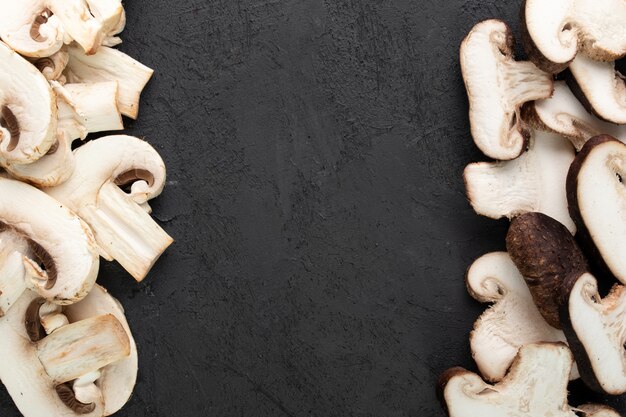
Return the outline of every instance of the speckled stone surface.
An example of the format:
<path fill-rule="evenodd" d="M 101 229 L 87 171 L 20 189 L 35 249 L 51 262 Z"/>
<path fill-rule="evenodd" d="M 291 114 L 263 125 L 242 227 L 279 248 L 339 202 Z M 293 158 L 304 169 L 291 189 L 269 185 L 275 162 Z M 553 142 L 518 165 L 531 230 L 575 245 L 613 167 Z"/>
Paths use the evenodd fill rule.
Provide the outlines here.
<path fill-rule="evenodd" d="M 100 280 L 123 304 L 140 349 L 140 373 L 134 396 L 118 417 L 309 417 L 365 417 L 444 416 L 433 389 L 437 376 L 449 366 L 460 365 L 473 370 L 467 336 L 482 307 L 467 295 L 463 279 L 471 260 L 489 251 L 503 249 L 507 224 L 475 216 L 465 199 L 461 173 L 466 163 L 484 159 L 470 140 L 465 95 L 458 62 L 458 44 L 475 23 L 490 16 L 505 19 L 517 33 L 518 2 L 475 0 L 218 0 L 130 0 L 125 3 L 128 20 L 121 49 L 157 71 L 144 93 L 138 121 L 127 123 L 129 133 L 144 137 L 162 153 L 170 175 L 163 195 L 153 203 L 155 217 L 177 240 L 144 282 L 138 285 L 116 264 L 103 263 Z M 19 416 L 6 392 L 0 389 L 0 417 Z"/>

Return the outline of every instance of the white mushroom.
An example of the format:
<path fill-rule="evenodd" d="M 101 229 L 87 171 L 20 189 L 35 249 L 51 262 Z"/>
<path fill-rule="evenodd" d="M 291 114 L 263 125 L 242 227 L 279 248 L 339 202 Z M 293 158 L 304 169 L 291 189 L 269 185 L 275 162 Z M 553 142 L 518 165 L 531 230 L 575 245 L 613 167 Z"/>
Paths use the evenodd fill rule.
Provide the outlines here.
<path fill-rule="evenodd" d="M 142 207 L 144 203 L 160 194 L 165 182 L 165 167 L 160 156 L 149 144 L 137 138 L 121 135 L 104 137 L 87 143 L 74 151 L 76 166 L 72 176 L 64 183 L 56 187 L 46 189 L 47 193 L 73 210 L 92 228 L 102 256 L 109 260 L 115 259 L 138 281 L 142 280 L 164 250 L 172 243 L 172 239 L 150 216 Z M 131 187 L 127 195 L 120 186 Z"/>
<path fill-rule="evenodd" d="M 517 159 L 510 161 L 472 163 L 465 168 L 464 174 L 467 196 L 476 213 L 493 218 L 506 217 L 510 219 L 522 213 L 538 211 L 551 216 L 567 226 L 572 233 L 576 230 L 574 223 L 569 217 L 565 186 L 568 169 L 575 156 L 573 147 L 568 141 L 557 135 L 545 132 L 535 131 L 531 140 L 529 150 Z"/>
<path fill-rule="evenodd" d="M 99 260 L 93 236 L 88 227 L 76 215 L 40 190 L 20 182 L 0 177 L 0 222 L 21 235 L 27 240 L 33 259 L 23 254 L 23 262 L 29 281 L 27 285 L 32 286 L 44 298 L 59 304 L 73 303 L 85 297 L 95 282 L 99 265 Z M 21 285 L 16 283 L 16 289 Z"/>
<path fill-rule="evenodd" d="M 88 83 L 112 81 L 117 81 L 119 85 L 118 105 L 122 114 L 136 120 L 139 108 L 139 100 L 141 92 L 153 74 L 153 70 L 140 63 L 122 52 L 103 46 L 93 55 L 86 55 L 82 49 L 74 45 L 70 45 L 68 49 L 70 57 L 65 73 L 68 82 L 75 83 Z"/>
<path fill-rule="evenodd" d="M 460 53 L 462 72 L 469 100 L 470 110 L 469 114 L 472 136 L 476 144 L 487 156 L 500 160 L 508 160 L 516 158 L 525 151 L 529 135 L 520 115 L 520 108 L 525 102 L 550 97 L 552 93 L 553 85 L 552 77 L 537 68 L 530 62 L 516 62 L 513 56 L 513 38 L 510 30 L 504 22 L 497 20 L 487 20 L 476 25 L 462 42 Z"/>
<path fill-rule="evenodd" d="M 65 47 L 48 57 L 38 58 L 31 58 L 31 61 L 49 81 L 57 81 L 64 85 L 66 77 L 62 74 L 69 60 L 69 55 Z"/>

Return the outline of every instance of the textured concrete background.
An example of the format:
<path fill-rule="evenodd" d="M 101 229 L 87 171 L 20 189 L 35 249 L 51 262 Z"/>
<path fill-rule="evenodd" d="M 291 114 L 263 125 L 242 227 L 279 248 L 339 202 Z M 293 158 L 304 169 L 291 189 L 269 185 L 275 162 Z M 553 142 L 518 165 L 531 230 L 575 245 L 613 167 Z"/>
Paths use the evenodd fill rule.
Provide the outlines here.
<path fill-rule="evenodd" d="M 483 159 L 469 137 L 466 100 L 457 58 L 459 42 L 478 20 L 499 16 L 517 28 L 518 1 L 320 0 L 128 0 L 128 24 L 121 49 L 157 70 L 144 95 L 138 122 L 128 123 L 130 133 L 145 137 L 161 151 L 169 170 L 169 184 L 154 205 L 155 216 L 177 240 L 144 283 L 138 285 L 115 264 L 104 264 L 100 282 L 123 302 L 140 349 L 140 374 L 134 397 L 119 417 L 289 416 L 356 417 L 444 416 L 434 394 L 435 377 L 448 366 L 461 365 L 473 369 L 466 336 L 482 308 L 467 295 L 463 280 L 465 269 L 475 257 L 503 247 L 506 224 L 477 217 L 465 201 L 461 172 L 466 163 Z M 18 416 L 6 392 L 0 391 L 0 417 Z"/>

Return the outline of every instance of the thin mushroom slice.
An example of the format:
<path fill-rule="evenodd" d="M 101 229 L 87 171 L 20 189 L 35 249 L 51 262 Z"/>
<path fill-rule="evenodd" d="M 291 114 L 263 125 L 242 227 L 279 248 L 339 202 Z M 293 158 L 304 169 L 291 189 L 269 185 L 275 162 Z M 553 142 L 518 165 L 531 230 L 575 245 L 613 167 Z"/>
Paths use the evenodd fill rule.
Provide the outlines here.
<path fill-rule="evenodd" d="M 621 283 L 626 283 L 626 250 L 623 243 L 626 238 L 626 190 L 624 182 L 626 175 L 626 145 L 611 136 L 601 135 L 589 140 L 578 154 L 569 171 L 567 182 L 567 191 L 570 213 L 578 228 L 581 242 L 591 258 L 602 271 L 612 273 Z"/>
<path fill-rule="evenodd" d="M 82 49 L 74 45 L 69 45 L 68 50 L 70 57 L 65 73 L 68 82 L 73 83 L 118 82 L 119 87 L 118 100 L 118 106 L 122 114 L 136 120 L 138 114 L 140 94 L 152 76 L 153 70 L 140 63 L 122 52 L 103 46 L 94 55 L 86 55 Z"/>
<path fill-rule="evenodd" d="M 508 373 L 502 381 L 494 385 L 487 384 L 477 375 L 462 368 L 453 368 L 445 372 L 439 379 L 439 396 L 450 417 L 496 417 L 520 415 L 529 416 L 575 417 L 574 409 L 567 404 L 567 385 L 573 362 L 572 355 L 566 345 L 559 343 L 542 343 L 540 344 L 529 344 L 521 347 Z"/>
<path fill-rule="evenodd" d="M 4 230 L 0 231 L 0 317 L 7 313 L 9 310 L 27 288 L 27 281 L 26 272 L 23 261 L 23 257 L 34 258 L 26 238 L 22 235 L 4 226 Z"/>
<path fill-rule="evenodd" d="M 566 68 L 579 52 L 583 52 L 593 59 L 601 61 L 612 61 L 626 55 L 626 30 L 623 23 L 626 19 L 626 4 L 621 0 L 525 0 L 522 6 L 522 37 L 525 49 L 530 59 L 541 68 L 552 73 L 558 73 Z"/>
<path fill-rule="evenodd" d="M 578 364 L 581 377 L 587 386 L 599 392 L 617 395 L 626 392 L 626 354 L 624 345 L 626 341 L 626 287 L 616 284 L 605 298 L 600 297 L 596 280 L 589 272 L 580 274 L 571 274 L 562 285 L 560 310 L 563 329 Z"/>
<path fill-rule="evenodd" d="M 0 164 L 6 166 L 17 163 L 31 163 L 43 156 L 52 146 L 56 132 L 56 121 L 57 111 L 53 92 L 46 78 L 31 64 L 12 50 L 5 43 L 0 42 Z"/>
<path fill-rule="evenodd" d="M 142 280 L 165 249 L 172 243 L 172 239 L 150 216 L 141 205 L 160 194 L 165 184 L 165 167 L 160 155 L 147 143 L 135 137 L 120 135 L 104 137 L 87 143 L 74 151 L 76 166 L 71 177 L 64 184 L 44 190 L 51 196 L 74 210 L 92 229 L 101 252 L 108 260 L 115 259 L 138 281 Z M 129 193 L 122 191 L 121 186 L 129 189 Z"/>
<path fill-rule="evenodd" d="M 465 168 L 464 178 L 468 200 L 477 213 L 492 218 L 506 217 L 510 219 L 522 213 L 535 211 L 542 212 L 561 221 L 574 233 L 576 228 L 569 216 L 565 191 L 565 183 L 569 167 L 575 156 L 573 147 L 568 141 L 554 134 L 536 131 L 533 135 L 528 151 L 513 161 L 471 163 Z"/>
<path fill-rule="evenodd" d="M 551 326 L 561 329 L 561 324 L 559 320 L 559 305 L 558 298 L 560 286 L 567 276 L 572 273 L 588 271 L 588 264 L 582 252 L 574 239 L 565 226 L 554 219 L 541 213 L 528 213 L 518 217 L 511 222 L 506 238 L 507 250 L 513 262 L 524 278 L 536 304 L 541 314 Z"/>
<path fill-rule="evenodd" d="M 99 260 L 94 238 L 86 224 L 72 212 L 57 201 L 36 188 L 14 180 L 0 178 L 0 222 L 21 235 L 26 239 L 33 257 L 23 256 L 23 263 L 28 279 L 26 285 L 33 288 L 44 298 L 58 304 L 72 303 L 84 298 L 95 283 L 99 265 Z"/>
<path fill-rule="evenodd" d="M 31 58 L 30 60 L 35 66 L 44 76 L 48 81 L 57 81 L 64 85 L 65 81 L 65 76 L 62 74 L 69 61 L 69 55 L 66 48 L 62 48 L 51 56 L 40 58 Z"/>
<path fill-rule="evenodd" d="M 529 101 L 550 97 L 553 87 L 552 77 L 537 68 L 530 62 L 518 62 L 513 59 L 513 38 L 510 30 L 504 22 L 497 20 L 487 20 L 476 25 L 463 41 L 460 52 L 461 66 L 470 106 L 469 116 L 472 136 L 476 144 L 487 156 L 500 160 L 510 160 L 518 157 L 524 152 L 529 134 L 520 115 L 520 106 Z"/>
<path fill-rule="evenodd" d="M 568 80 L 573 92 L 589 111 L 606 121 L 618 124 L 626 124 L 626 85 L 622 75 L 615 68 L 615 62 L 597 62 L 579 53 L 569 67 L 571 76 Z"/>
<path fill-rule="evenodd" d="M 476 260 L 468 270 L 466 281 L 469 293 L 479 302 L 492 304 L 477 320 L 470 335 L 470 344 L 473 356 L 483 377 L 488 381 L 494 382 L 502 380 L 521 347 L 530 343 L 545 342 L 566 342 L 563 332 L 549 325 L 543 318 L 535 305 L 531 294 L 523 278 L 506 252 L 494 252 L 485 255 Z M 575 365 L 569 379 L 579 378 Z"/>
<path fill-rule="evenodd" d="M 538 129 L 555 132 L 569 139 L 578 151 L 583 147 L 587 140 L 602 133 L 610 134 L 621 140 L 626 142 L 626 126 L 620 126 L 601 120 L 589 113 L 570 90 L 565 81 L 556 81 L 553 97 L 528 103 L 523 108 L 523 118 L 529 122 L 532 126 Z"/>
<path fill-rule="evenodd" d="M 46 1 L 40 0 L 22 0 L 18 1 L 6 0 L 0 0 L 0 7 L 0 38 L 14 50 L 24 56 L 37 58 L 42 57 L 48 57 L 60 50 L 64 42 L 65 32 L 60 21 L 49 8 Z"/>

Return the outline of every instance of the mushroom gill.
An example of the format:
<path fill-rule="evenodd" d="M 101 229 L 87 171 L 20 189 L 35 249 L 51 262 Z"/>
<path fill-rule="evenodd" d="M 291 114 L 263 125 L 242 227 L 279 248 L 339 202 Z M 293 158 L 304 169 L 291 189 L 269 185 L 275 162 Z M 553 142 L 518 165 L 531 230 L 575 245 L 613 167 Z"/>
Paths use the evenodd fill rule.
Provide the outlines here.
<path fill-rule="evenodd" d="M 9 152 L 14 150 L 17 146 L 20 136 L 20 126 L 16 116 L 12 111 L 7 105 L 3 105 L 0 111 L 0 124 L 3 128 L 8 130 L 10 134 L 10 141 L 7 147 L 7 149 Z"/>
<path fill-rule="evenodd" d="M 74 392 L 72 388 L 71 383 L 66 383 L 55 386 L 55 390 L 57 394 L 63 403 L 69 408 L 77 414 L 88 414 L 94 411 L 96 406 L 95 403 L 91 403 L 87 404 L 81 402 L 77 400 Z"/>

